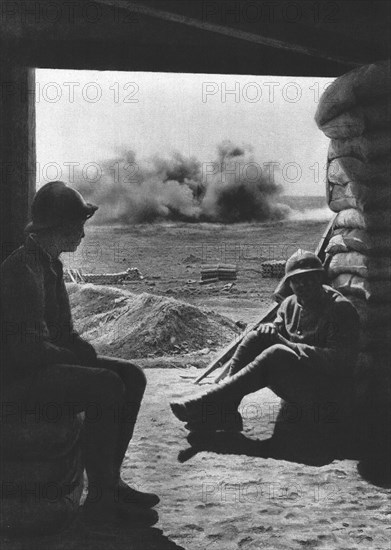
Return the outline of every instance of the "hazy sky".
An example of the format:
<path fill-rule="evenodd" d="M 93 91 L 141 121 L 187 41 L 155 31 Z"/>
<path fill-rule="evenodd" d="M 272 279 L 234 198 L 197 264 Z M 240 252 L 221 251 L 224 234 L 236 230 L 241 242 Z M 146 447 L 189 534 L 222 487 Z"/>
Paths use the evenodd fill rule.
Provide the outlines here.
<path fill-rule="evenodd" d="M 153 155 L 168 156 L 175 150 L 186 156 L 195 156 L 202 162 L 213 162 L 216 157 L 216 147 L 222 140 L 229 140 L 239 145 L 247 144 L 253 147 L 255 160 L 260 166 L 271 161 L 275 162 L 277 178 L 288 194 L 324 195 L 324 177 L 328 140 L 316 126 L 314 116 L 322 90 L 333 79 L 291 77 L 179 74 L 130 72 L 52 70 L 40 69 L 36 71 L 37 87 L 37 134 L 38 186 L 52 179 L 63 179 L 68 181 L 73 163 L 92 171 L 87 165 L 114 157 L 125 149 L 134 150 L 138 159 L 147 158 Z"/>

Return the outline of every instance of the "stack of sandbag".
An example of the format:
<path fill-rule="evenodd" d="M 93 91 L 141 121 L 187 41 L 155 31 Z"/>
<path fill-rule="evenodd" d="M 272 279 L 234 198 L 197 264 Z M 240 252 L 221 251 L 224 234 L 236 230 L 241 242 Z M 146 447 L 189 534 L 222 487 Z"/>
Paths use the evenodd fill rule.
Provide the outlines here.
<path fill-rule="evenodd" d="M 330 242 L 327 249 L 328 278 L 332 286 L 351 299 L 359 312 L 361 323 L 360 354 L 356 372 L 356 380 L 366 381 L 360 390 L 364 395 L 380 371 L 386 386 L 390 371 L 391 325 L 391 175 L 390 163 L 391 143 L 391 83 L 390 60 L 355 69 L 335 80 L 326 90 L 321 98 L 315 117 L 318 127 L 331 139 L 328 151 L 326 193 L 329 208 L 337 213 Z"/>
<path fill-rule="evenodd" d="M 315 120 L 319 128 L 329 137 L 333 140 L 350 140 L 336 147 L 342 147 L 344 157 L 352 147 L 362 156 L 370 160 L 385 153 L 383 140 L 379 143 L 378 132 L 389 132 L 390 122 L 390 60 L 380 62 L 355 69 L 338 78 L 328 87 L 322 96 L 315 116 Z M 352 156 L 349 152 L 347 156 Z"/>
<path fill-rule="evenodd" d="M 220 264 L 216 265 L 207 265 L 201 267 L 201 282 L 207 282 L 228 281 L 237 279 L 237 270 L 236 265 L 226 264 Z"/>
<path fill-rule="evenodd" d="M 283 277 L 285 273 L 285 269 L 286 261 L 284 260 L 269 260 L 271 261 L 266 261 L 261 264 L 261 271 L 262 277 L 271 278 L 279 278 L 279 279 Z"/>

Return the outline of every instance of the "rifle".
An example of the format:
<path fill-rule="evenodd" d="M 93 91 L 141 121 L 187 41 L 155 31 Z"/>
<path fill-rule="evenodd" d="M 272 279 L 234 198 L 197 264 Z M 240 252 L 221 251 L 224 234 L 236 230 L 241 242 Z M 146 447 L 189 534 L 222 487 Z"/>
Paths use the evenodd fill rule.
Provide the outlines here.
<path fill-rule="evenodd" d="M 261 324 L 273 321 L 275 318 L 279 305 L 279 304 L 275 302 L 262 318 L 244 331 L 239 337 L 229 344 L 201 375 L 194 381 L 194 384 L 198 384 L 211 373 L 220 367 L 225 366 L 224 370 L 217 376 L 214 382 L 217 383 L 224 378 L 228 374 L 230 365 L 229 363 L 237 348 L 244 338 L 250 331 L 257 330 Z M 326 248 L 331 236 L 336 215 L 334 216 L 327 225 L 326 229 L 321 238 L 315 251 L 315 253 L 324 263 L 326 254 L 325 253 Z"/>

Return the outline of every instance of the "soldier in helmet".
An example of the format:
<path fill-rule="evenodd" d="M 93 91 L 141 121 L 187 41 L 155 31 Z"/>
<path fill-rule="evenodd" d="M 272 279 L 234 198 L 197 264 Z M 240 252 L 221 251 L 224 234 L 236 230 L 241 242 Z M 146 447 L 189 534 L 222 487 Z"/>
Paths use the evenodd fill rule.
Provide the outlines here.
<path fill-rule="evenodd" d="M 84 456 L 90 490 L 84 508 L 86 518 L 99 521 L 103 519 L 126 519 L 128 523 L 151 525 L 157 521 L 159 515 L 151 508 L 159 502 L 157 495 L 138 491 L 125 483 L 120 476 L 120 468 L 134 428 L 147 380 L 142 370 L 128 361 L 96 355 L 94 347 L 79 336 L 73 327 L 68 296 L 63 277 L 63 268 L 59 257 L 62 252 L 75 252 L 84 236 L 84 223 L 97 211 L 97 206 L 87 203 L 80 193 L 60 181 L 53 181 L 41 187 L 35 195 L 32 205 L 32 220 L 26 228 L 26 242 L 8 257 L 1 266 L 2 288 L 2 322 L 8 335 L 2 350 L 1 378 L 7 393 L 18 395 L 27 407 L 53 402 L 64 406 L 64 415 L 72 404 L 72 415 L 81 412 L 92 402 L 99 410 L 94 421 L 85 421 Z"/>
<path fill-rule="evenodd" d="M 279 308 L 274 322 L 263 324 L 255 331 L 249 333 L 239 346 L 231 361 L 228 380 L 197 398 L 182 402 L 171 403 L 172 411 L 179 420 L 187 423 L 187 427 L 191 432 L 226 431 L 242 431 L 242 417 L 236 409 L 245 395 L 267 387 L 285 400 L 299 405 L 309 401 L 332 400 L 338 390 L 346 384 L 356 357 L 359 338 L 359 318 L 355 309 L 347 299 L 331 287 L 323 284 L 325 272 L 321 262 L 317 256 L 310 252 L 299 250 L 288 259 L 285 270 L 285 276 L 275 293 L 287 296 L 287 287 L 293 293 L 283 300 Z M 215 443 L 219 440 L 215 432 L 212 437 Z M 198 441 L 197 437 L 190 437 L 189 441 Z M 224 434 L 220 433 L 222 441 L 226 441 Z"/>

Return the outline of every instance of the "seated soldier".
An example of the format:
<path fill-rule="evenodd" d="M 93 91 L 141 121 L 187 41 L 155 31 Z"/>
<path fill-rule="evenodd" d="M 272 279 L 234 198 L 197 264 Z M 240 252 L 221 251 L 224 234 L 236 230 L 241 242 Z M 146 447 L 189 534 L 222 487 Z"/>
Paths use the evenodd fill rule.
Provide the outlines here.
<path fill-rule="evenodd" d="M 84 454 L 89 490 L 83 511 L 87 520 L 125 520 L 129 523 L 154 524 L 158 518 L 156 511 L 150 509 L 160 501 L 156 494 L 139 492 L 125 483 L 120 476 L 121 465 L 133 432 L 147 381 L 142 370 L 128 361 L 97 355 L 92 345 L 81 338 L 73 328 L 68 296 L 63 277 L 63 267 L 59 257 L 62 252 L 75 252 L 84 236 L 84 224 L 98 208 L 85 202 L 81 194 L 58 180 L 47 184 L 38 190 L 32 204 L 32 221 L 26 228 L 27 237 L 25 243 L 8 257 L 1 266 L 2 285 L 1 289 L 3 336 L 1 375 L 4 387 L 2 396 L 11 395 L 27 408 L 43 411 L 46 403 L 56 403 L 64 413 L 73 416 L 83 411 L 92 404 L 96 412 L 89 422 L 87 414 L 84 423 Z"/>
<path fill-rule="evenodd" d="M 359 317 L 351 303 L 338 292 L 329 286 L 322 284 L 325 273 L 321 262 L 317 256 L 310 252 L 299 250 L 287 260 L 284 276 L 279 288 L 290 287 L 293 294 L 283 300 L 279 308 L 274 322 L 261 324 L 257 331 L 250 332 L 236 350 L 230 365 L 230 376 L 226 381 L 196 398 L 183 402 L 174 402 L 170 404 L 174 415 L 180 420 L 187 423 L 187 428 L 192 432 L 225 431 L 241 431 L 243 426 L 241 417 L 237 408 L 245 395 L 267 387 L 284 400 L 299 406 L 312 402 L 322 403 L 335 401 L 348 387 L 353 365 L 356 358 L 359 338 Z M 228 441 L 223 433 L 210 435 L 211 442 Z M 192 433 L 188 439 L 193 442 L 201 440 L 198 433 Z"/>

